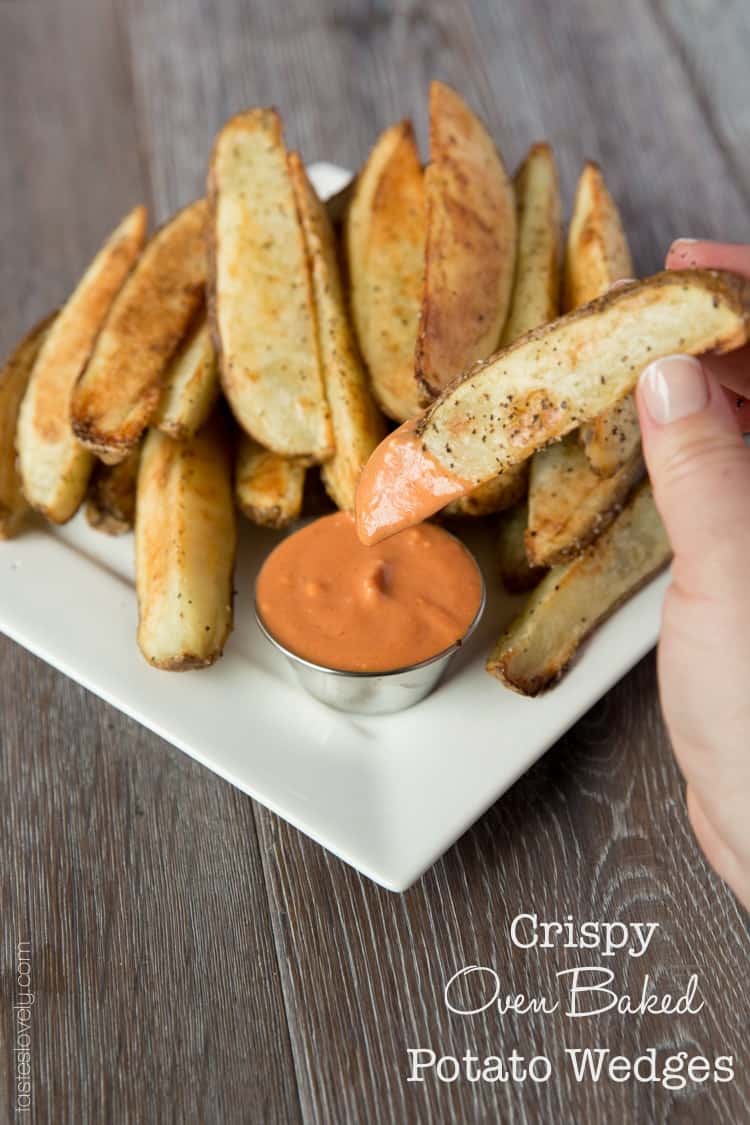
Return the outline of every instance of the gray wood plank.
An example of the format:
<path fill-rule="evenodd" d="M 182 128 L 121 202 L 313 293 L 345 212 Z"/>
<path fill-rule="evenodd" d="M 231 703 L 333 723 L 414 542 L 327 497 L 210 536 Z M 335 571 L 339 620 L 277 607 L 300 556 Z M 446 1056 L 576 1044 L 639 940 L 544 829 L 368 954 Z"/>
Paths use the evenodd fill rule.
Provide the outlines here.
<path fill-rule="evenodd" d="M 230 787 L 5 639 L 0 637 L 0 900 L 2 907 L 0 959 L 0 1120 L 12 1119 L 14 1030 L 9 1007 L 15 999 L 15 942 L 29 939 L 35 997 L 31 1027 L 35 1122 L 249 1121 L 295 1122 L 299 1109 L 278 970 L 251 804 Z M 4 347 L 67 292 L 108 230 L 126 209 L 148 194 L 148 175 L 141 158 L 127 51 L 115 18 L 115 3 L 63 2 L 0 5 L 0 187 L 2 342 Z"/>

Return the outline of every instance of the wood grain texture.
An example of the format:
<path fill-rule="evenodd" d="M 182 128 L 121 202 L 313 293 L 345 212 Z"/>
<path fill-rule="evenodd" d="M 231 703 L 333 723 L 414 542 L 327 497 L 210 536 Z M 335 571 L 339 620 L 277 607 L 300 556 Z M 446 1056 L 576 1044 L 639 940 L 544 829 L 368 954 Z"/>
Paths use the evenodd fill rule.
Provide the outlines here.
<path fill-rule="evenodd" d="M 653 656 L 644 661 L 594 709 L 405 896 L 381 891 L 230 787 L 3 639 L 0 666 L 2 1001 L 12 993 L 12 943 L 30 929 L 38 991 L 33 1027 L 38 1121 L 373 1122 L 738 1122 L 750 1116 L 746 917 L 706 867 L 687 826 L 680 781 L 659 716 Z M 251 103 L 280 105 L 290 140 L 308 160 L 325 158 L 356 168 L 385 124 L 410 114 L 425 145 L 427 83 L 433 75 L 456 85 L 487 120 L 512 168 L 534 139 L 550 138 L 560 164 L 567 208 L 583 158 L 599 158 L 622 210 L 640 273 L 656 269 L 673 236 L 696 234 L 746 239 L 750 207 L 745 64 L 748 26 L 741 0 L 714 6 L 695 0 L 570 1 L 279 0 L 159 0 L 62 0 L 0 1 L 0 215 L 3 348 L 64 294 L 105 232 L 128 205 L 145 196 L 159 221 L 203 189 L 206 156 L 214 131 L 229 113 Z M 706 1007 L 699 1017 L 601 1017 L 580 1023 L 555 1016 L 452 1016 L 442 1003 L 445 980 L 464 964 L 490 964 L 510 990 L 556 995 L 555 972 L 590 961 L 574 949 L 523 954 L 509 945 L 507 928 L 515 913 L 531 910 L 546 919 L 653 920 L 662 925 L 647 957 L 618 972 L 634 991 L 647 971 L 660 991 L 677 990 L 698 971 Z M 737 1080 L 671 1092 L 647 1085 L 573 1084 L 563 1064 L 563 1047 L 598 1044 L 631 1054 L 649 1046 L 737 1056 Z M 407 1085 L 408 1046 L 444 1053 L 548 1053 L 560 1074 L 540 1085 Z M 11 1096 L 10 1023 L 0 1022 L 0 1119 Z"/>

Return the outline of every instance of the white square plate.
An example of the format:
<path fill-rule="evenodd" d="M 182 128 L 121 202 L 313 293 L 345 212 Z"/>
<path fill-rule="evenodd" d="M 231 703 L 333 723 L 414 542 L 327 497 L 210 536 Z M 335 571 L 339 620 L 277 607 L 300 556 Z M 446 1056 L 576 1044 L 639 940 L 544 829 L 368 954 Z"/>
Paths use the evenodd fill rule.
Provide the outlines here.
<path fill-rule="evenodd" d="M 404 891 L 553 743 L 657 642 L 666 575 L 658 578 L 631 600 L 591 639 L 562 683 L 541 699 L 527 700 L 505 689 L 484 671 L 484 658 L 515 603 L 498 589 L 489 555 L 485 549 L 488 604 L 483 623 L 435 693 L 410 710 L 392 716 L 361 718 L 334 712 L 302 693 L 284 659 L 275 653 L 260 634 L 253 617 L 253 583 L 258 567 L 279 536 L 242 522 L 236 580 L 235 629 L 222 660 L 209 669 L 179 675 L 150 669 L 137 651 L 132 536 L 113 540 L 90 529 L 81 513 L 63 529 L 36 524 L 18 539 L 0 545 L 0 631 L 170 742 L 285 819 L 384 887 Z M 349 174 L 331 165 L 318 164 L 309 169 L 320 194 L 327 197 L 344 185 Z"/>

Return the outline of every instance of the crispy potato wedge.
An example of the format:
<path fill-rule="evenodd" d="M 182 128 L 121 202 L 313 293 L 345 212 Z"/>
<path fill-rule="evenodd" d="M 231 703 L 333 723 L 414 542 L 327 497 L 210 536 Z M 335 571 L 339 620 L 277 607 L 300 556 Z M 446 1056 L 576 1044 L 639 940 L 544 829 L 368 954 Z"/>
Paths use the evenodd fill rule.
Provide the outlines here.
<path fill-rule="evenodd" d="M 558 564 L 577 554 L 600 534 L 619 512 L 631 488 L 644 474 L 644 465 L 639 445 L 616 474 L 602 479 L 592 470 L 576 434 L 572 433 L 535 454 L 531 464 L 526 542 L 526 551 L 531 565 L 546 567 Z"/>
<path fill-rule="evenodd" d="M 206 275 L 205 231 L 206 203 L 201 199 L 181 210 L 155 234 L 114 302 L 85 369 L 76 383 L 71 402 L 72 428 L 78 440 L 106 463 L 120 462 L 137 445 L 160 400 L 165 374 L 204 298 Z"/>
<path fill-rule="evenodd" d="M 289 165 L 312 274 L 317 341 L 326 394 L 330 410 L 335 444 L 335 453 L 321 468 L 321 478 L 332 499 L 342 509 L 353 511 L 356 488 L 363 467 L 375 447 L 385 435 L 385 424 L 372 396 L 350 329 L 336 255 L 334 236 L 328 217 L 309 180 L 298 153 L 290 153 Z"/>
<path fill-rule="evenodd" d="M 420 406 L 414 363 L 420 308 L 426 239 L 426 203 L 424 179 L 412 126 L 407 120 L 388 128 L 380 137 L 354 183 L 351 199 L 345 218 L 345 243 L 352 315 L 359 345 L 369 373 L 373 392 L 379 407 L 391 418 L 403 422 L 418 413 Z"/>
<path fill-rule="evenodd" d="M 482 517 L 501 512 L 519 503 L 525 497 L 528 486 L 528 463 L 521 463 L 479 485 L 469 493 L 449 503 L 442 511 L 444 515 L 452 517 Z"/>
<path fill-rule="evenodd" d="M 136 489 L 141 450 L 139 445 L 121 462 L 115 465 L 96 464 L 89 485 L 85 511 L 88 523 L 94 529 L 111 536 L 119 536 L 133 529 L 135 521 Z"/>
<path fill-rule="evenodd" d="M 516 175 L 514 182 L 517 215 L 518 245 L 514 283 L 508 317 L 503 333 L 504 343 L 510 343 L 521 335 L 553 319 L 559 313 L 560 267 L 560 197 L 557 170 L 550 145 L 541 143 L 533 146 Z M 524 499 L 528 483 L 528 467 L 521 463 L 488 481 L 466 496 L 458 499 L 448 506 L 447 512 L 452 515 L 476 516 L 502 511 Z"/>
<path fill-rule="evenodd" d="M 306 470 L 305 463 L 298 459 L 287 458 L 267 450 L 243 433 L 237 445 L 235 480 L 235 496 L 239 508 L 253 523 L 272 528 L 284 528 L 300 517 L 302 509 Z"/>
<path fill-rule="evenodd" d="M 668 563 L 671 553 L 666 534 L 656 509 L 649 483 L 644 482 L 617 518 L 596 542 L 571 562 L 552 569 L 531 594 L 522 611 L 502 636 L 487 663 L 487 670 L 515 691 L 527 695 L 537 695 L 561 677 L 581 643 L 597 626 Z"/>
<path fill-rule="evenodd" d="M 514 177 L 514 191 L 516 203 L 518 240 L 514 279 L 509 311 L 502 335 L 501 345 L 510 344 L 521 336 L 556 317 L 560 309 L 561 258 L 561 205 L 558 172 L 551 146 L 545 142 L 533 145 Z"/>
<path fill-rule="evenodd" d="M 316 343 L 312 287 L 301 225 L 296 208 L 279 114 L 273 109 L 251 109 L 230 119 L 217 136 L 209 168 L 210 242 L 209 313 L 224 391 L 239 425 L 266 448 L 286 456 L 301 456 L 320 463 L 334 452 L 333 436 Z"/>
<path fill-rule="evenodd" d="M 175 672 L 209 665 L 219 658 L 232 627 L 232 584 L 236 542 L 236 523 L 232 489 L 231 444 L 224 419 L 218 413 L 196 436 L 179 442 L 155 429 L 149 431 L 144 444 L 138 476 L 135 533 L 136 586 L 139 610 L 138 644 L 144 656 L 153 666 Z"/>
<path fill-rule="evenodd" d="M 545 568 L 532 566 L 529 562 L 525 544 L 525 535 L 528 523 L 528 504 L 520 503 L 504 513 L 500 520 L 498 542 L 498 561 L 500 577 L 506 589 L 512 593 L 520 593 L 530 590 L 539 583 L 546 572 Z"/>
<path fill-rule="evenodd" d="M 568 234 L 565 262 L 565 308 L 570 310 L 603 295 L 615 281 L 634 276 L 633 264 L 619 211 L 607 188 L 600 168 L 594 162 L 586 162 L 580 177 Z M 640 442 L 640 430 L 634 396 L 628 395 L 581 429 L 581 438 L 592 468 L 602 476 L 609 476 L 617 472 L 633 455 Z"/>
<path fill-rule="evenodd" d="M 594 417 L 635 388 L 640 371 L 653 360 L 676 352 L 699 354 L 708 350 L 726 352 L 745 344 L 750 333 L 750 282 L 720 270 L 670 271 L 609 291 L 605 296 L 529 334 L 456 380 L 418 421 L 418 432 L 427 450 L 451 472 L 476 485 L 526 458 L 533 452 Z"/>
<path fill-rule="evenodd" d="M 167 369 L 159 404 L 151 420 L 151 425 L 177 439 L 183 439 L 193 436 L 209 418 L 220 393 L 218 367 L 209 327 L 205 316 L 200 316 Z"/>
<path fill-rule="evenodd" d="M 0 539 L 10 539 L 17 531 L 31 508 L 23 492 L 16 451 L 16 434 L 20 407 L 27 388 L 32 369 L 42 345 L 57 314 L 53 313 L 31 329 L 16 347 L 0 370 Z"/>
<path fill-rule="evenodd" d="M 472 363 L 486 358 L 497 349 L 508 311 L 514 274 L 516 247 L 516 211 L 512 185 L 497 149 L 482 123 L 454 90 L 440 82 L 430 83 L 430 129 L 431 161 L 425 172 L 427 204 L 427 238 L 424 280 L 416 355 L 416 370 L 424 401 L 429 402 Z"/>
<path fill-rule="evenodd" d="M 74 515 L 84 498 L 93 463 L 92 453 L 80 445 L 71 427 L 70 409 L 76 386 L 105 323 L 140 254 L 146 236 L 147 214 L 145 207 L 136 207 L 122 221 L 96 256 L 51 328 L 38 355 L 20 411 L 17 441 L 23 489 L 29 503 L 54 523 L 64 523 Z"/>

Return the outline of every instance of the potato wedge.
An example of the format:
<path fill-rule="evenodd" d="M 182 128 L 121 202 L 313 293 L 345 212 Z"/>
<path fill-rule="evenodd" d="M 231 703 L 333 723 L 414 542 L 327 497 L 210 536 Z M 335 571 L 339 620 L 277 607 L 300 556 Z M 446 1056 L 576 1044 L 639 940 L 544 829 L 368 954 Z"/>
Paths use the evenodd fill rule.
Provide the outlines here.
<path fill-rule="evenodd" d="M 189 332 L 166 371 L 163 388 L 158 406 L 151 420 L 151 425 L 177 439 L 183 439 L 193 436 L 209 418 L 220 393 L 220 387 L 217 361 L 206 316 L 202 314 Z"/>
<path fill-rule="evenodd" d="M 138 443 L 159 403 L 167 370 L 204 300 L 206 273 L 205 233 L 206 203 L 200 199 L 177 213 L 148 243 L 138 263 L 115 300 L 89 360 L 74 389 L 71 405 L 72 429 L 80 442 L 108 464 L 123 460 Z"/>
<path fill-rule="evenodd" d="M 598 536 L 617 515 L 633 485 L 642 477 L 645 469 L 639 445 L 631 454 L 630 459 L 611 477 L 601 478 L 592 470 L 576 434 L 572 433 L 535 454 L 531 464 L 526 545 L 529 562 L 538 567 L 547 567 L 558 564 L 577 554 Z"/>
<path fill-rule="evenodd" d="M 71 397 L 111 308 L 140 254 L 146 234 L 147 213 L 144 207 L 136 207 L 123 220 L 97 254 L 50 330 L 38 355 L 20 411 L 17 442 L 23 490 L 30 504 L 55 523 L 64 523 L 74 515 L 83 500 L 93 464 L 92 454 L 78 443 L 71 427 L 70 415 Z"/>
<path fill-rule="evenodd" d="M 514 274 L 516 247 L 516 212 L 512 186 L 497 149 L 482 123 L 454 90 L 440 82 L 430 83 L 430 128 L 431 162 L 424 173 L 427 199 L 427 238 L 424 281 L 416 355 L 416 370 L 424 401 L 429 402 L 472 363 L 485 359 L 497 349 L 508 311 Z"/>
<path fill-rule="evenodd" d="M 541 143 L 533 146 L 516 174 L 514 185 L 517 214 L 518 244 L 514 283 L 508 317 L 503 333 L 503 342 L 510 343 L 521 335 L 553 319 L 559 314 L 560 268 L 560 197 L 557 170 L 550 145 Z M 524 499 L 528 482 L 528 467 L 521 463 L 481 485 L 472 493 L 453 502 L 445 510 L 452 515 L 484 515 L 502 511 Z"/>
<path fill-rule="evenodd" d="M 232 586 L 236 541 L 236 523 L 232 489 L 231 444 L 224 419 L 216 414 L 200 432 L 186 441 L 176 441 L 155 428 L 146 436 L 138 475 L 135 535 L 136 584 L 139 612 L 138 644 L 145 658 L 155 667 L 175 671 L 208 666 L 219 658 L 232 627 Z"/>
<path fill-rule="evenodd" d="M 345 242 L 352 314 L 359 346 L 369 373 L 374 397 L 386 416 L 403 422 L 419 412 L 420 406 L 414 360 L 420 311 L 426 239 L 426 203 L 424 179 L 412 125 L 406 120 L 387 129 L 378 140 L 355 181 L 345 220 Z"/>
<path fill-rule="evenodd" d="M 333 233 L 328 217 L 309 180 L 298 153 L 290 153 L 289 165 L 312 274 L 317 341 L 326 394 L 330 410 L 335 444 L 335 453 L 321 468 L 321 478 L 332 499 L 342 509 L 353 511 L 356 487 L 363 467 L 375 447 L 385 435 L 385 424 L 372 396 L 349 325 L 337 260 Z"/>
<path fill-rule="evenodd" d="M 89 486 L 85 510 L 88 523 L 94 529 L 111 536 L 118 536 L 134 529 L 137 479 L 142 447 L 138 446 L 121 462 L 115 465 L 107 465 L 100 463 L 95 466 Z"/>
<path fill-rule="evenodd" d="M 16 435 L 20 406 L 27 388 L 32 369 L 40 349 L 57 314 L 49 316 L 30 330 L 16 347 L 0 370 L 0 539 L 12 538 L 31 508 L 23 493 L 16 451 Z"/>
<path fill-rule="evenodd" d="M 476 486 L 594 417 L 635 388 L 640 371 L 653 360 L 676 352 L 699 354 L 707 350 L 727 352 L 744 344 L 750 333 L 750 283 L 722 270 L 667 271 L 608 292 L 605 296 L 529 334 L 456 380 L 418 421 L 418 432 L 426 449 L 451 472 Z"/>
<path fill-rule="evenodd" d="M 209 170 L 209 244 L 210 258 L 209 313 L 224 392 L 240 426 L 266 448 L 286 456 L 301 456 L 317 462 L 326 460 L 334 451 L 332 428 L 316 344 L 312 284 L 289 172 L 280 116 L 274 109 L 251 109 L 234 117 L 218 132 Z"/>
<path fill-rule="evenodd" d="M 527 695 L 537 695 L 561 677 L 581 643 L 597 626 L 668 563 L 671 553 L 666 534 L 656 509 L 649 483 L 644 482 L 614 522 L 594 544 L 572 561 L 551 570 L 532 593 L 521 612 L 502 636 L 487 663 L 487 670 L 515 691 Z"/>
<path fill-rule="evenodd" d="M 278 529 L 286 527 L 301 516 L 306 470 L 304 463 L 298 459 L 287 458 L 267 450 L 243 433 L 237 445 L 235 480 L 235 494 L 238 507 L 250 520 L 259 525 Z"/>
<path fill-rule="evenodd" d="M 540 582 L 546 572 L 545 568 L 532 566 L 529 562 L 525 544 L 525 535 L 528 523 L 528 507 L 526 503 L 519 503 L 504 513 L 500 520 L 498 542 L 498 563 L 500 576 L 504 586 L 510 593 L 520 593 L 530 590 Z"/>
<path fill-rule="evenodd" d="M 502 335 L 501 345 L 510 344 L 521 336 L 556 317 L 560 310 L 561 254 L 561 206 L 559 180 L 554 154 L 549 144 L 540 142 L 532 146 L 514 177 L 514 191 L 516 203 L 518 240 L 514 280 L 509 310 Z"/>
<path fill-rule="evenodd" d="M 633 277 L 634 269 L 625 233 L 617 207 L 607 188 L 600 168 L 594 162 L 586 162 L 580 178 L 568 235 L 565 264 L 565 308 L 570 310 L 603 295 L 615 281 Z M 592 469 L 604 477 L 614 474 L 629 461 L 640 443 L 640 430 L 634 397 L 631 393 L 581 429 L 581 437 Z"/>

